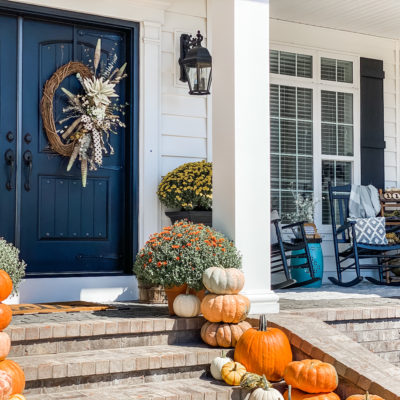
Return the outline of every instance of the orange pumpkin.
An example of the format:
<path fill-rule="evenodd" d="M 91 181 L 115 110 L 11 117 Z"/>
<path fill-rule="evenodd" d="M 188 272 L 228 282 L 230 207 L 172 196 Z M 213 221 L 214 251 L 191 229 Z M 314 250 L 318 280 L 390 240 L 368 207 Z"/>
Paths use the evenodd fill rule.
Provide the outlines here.
<path fill-rule="evenodd" d="M 383 398 L 377 395 L 370 395 L 367 391 L 366 394 L 362 395 L 353 395 L 347 398 L 346 400 L 384 400 Z"/>
<path fill-rule="evenodd" d="M 291 400 L 341 400 L 339 396 L 333 392 L 329 393 L 315 393 L 311 394 L 303 392 L 297 389 L 292 389 L 291 396 Z M 288 391 L 286 390 L 283 396 L 285 400 L 288 400 Z"/>
<path fill-rule="evenodd" d="M 204 298 L 201 304 L 201 311 L 205 319 L 211 322 L 237 323 L 244 320 L 247 316 L 250 309 L 250 302 L 248 298 L 244 296 L 236 294 L 237 295 L 225 295 L 207 294 Z"/>
<path fill-rule="evenodd" d="M 287 384 L 308 393 L 322 393 L 334 391 L 338 385 L 338 376 L 335 368 L 330 364 L 318 360 L 308 359 L 301 361 L 294 361 L 288 364 L 284 372 L 284 378 Z"/>
<path fill-rule="evenodd" d="M 19 394 L 16 394 L 9 398 L 9 400 L 26 400 L 26 399 L 23 395 Z"/>
<path fill-rule="evenodd" d="M 0 362 L 0 369 L 10 375 L 12 379 L 12 395 L 22 393 L 25 387 L 25 376 L 23 371 L 19 364 L 11 360 L 6 359 Z"/>
<path fill-rule="evenodd" d="M 206 321 L 208 322 L 204 323 L 201 329 L 201 337 L 204 342 L 212 346 L 217 347 L 235 347 L 239 339 L 244 332 L 251 328 L 251 326 L 248 322 L 244 321 L 240 322 L 237 324 L 227 324 L 213 323 Z"/>
<path fill-rule="evenodd" d="M 11 322 L 12 318 L 12 312 L 11 308 L 7 305 L 3 303 L 0 303 L 0 331 L 4 330 Z"/>
<path fill-rule="evenodd" d="M 10 351 L 11 345 L 11 341 L 9 335 L 5 332 L 0 332 L 0 361 L 4 360 L 8 355 Z"/>
<path fill-rule="evenodd" d="M 13 288 L 13 284 L 11 279 L 8 273 L 3 270 L 0 269 L 0 302 L 3 301 L 8 298 L 11 293 Z"/>
<path fill-rule="evenodd" d="M 234 355 L 234 359 L 245 366 L 248 371 L 261 375 L 265 375 L 268 381 L 278 381 L 282 379 L 285 368 L 292 360 L 292 353 L 290 344 L 288 339 L 284 332 L 277 328 L 267 328 L 267 324 L 266 315 L 261 315 L 259 329 L 252 328 L 246 331 L 241 337 L 236 345 Z"/>

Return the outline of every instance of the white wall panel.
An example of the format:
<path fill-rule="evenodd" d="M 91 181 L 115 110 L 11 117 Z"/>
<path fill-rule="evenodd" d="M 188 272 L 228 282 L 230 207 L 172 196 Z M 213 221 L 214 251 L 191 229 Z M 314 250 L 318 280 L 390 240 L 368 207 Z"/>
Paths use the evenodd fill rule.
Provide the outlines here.
<path fill-rule="evenodd" d="M 201 117 L 205 118 L 207 114 L 206 105 L 206 100 L 201 96 L 181 96 L 165 94 L 162 97 L 162 109 L 164 114 L 178 115 L 182 116 L 186 116 Z"/>
<path fill-rule="evenodd" d="M 171 136 L 163 136 L 161 140 L 161 154 L 181 157 L 185 157 L 206 158 L 207 152 L 206 140 L 202 138 L 179 137 Z"/>
<path fill-rule="evenodd" d="M 183 116 L 167 115 L 162 115 L 162 134 L 165 135 L 181 136 L 190 137 L 197 137 L 206 138 L 207 132 L 206 119 L 202 118 L 196 118 Z"/>

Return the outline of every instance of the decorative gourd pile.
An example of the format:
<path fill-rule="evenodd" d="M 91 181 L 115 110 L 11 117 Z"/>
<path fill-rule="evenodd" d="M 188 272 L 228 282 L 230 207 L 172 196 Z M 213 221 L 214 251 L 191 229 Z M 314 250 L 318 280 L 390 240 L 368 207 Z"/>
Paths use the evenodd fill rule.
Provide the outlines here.
<path fill-rule="evenodd" d="M 11 345 L 11 341 L 9 335 L 3 331 L 10 323 L 12 319 L 12 312 L 10 307 L 6 304 L 0 303 L 0 400 L 25 400 L 24 396 L 21 395 L 25 387 L 25 378 L 24 373 L 19 365 L 14 361 L 6 359 L 10 351 Z M 0 270 L 0 302 L 1 302 L 8 298 L 12 292 L 13 286 L 11 278 L 4 270 Z"/>
<path fill-rule="evenodd" d="M 235 268 L 209 267 L 203 274 L 203 284 L 209 292 L 204 298 L 201 303 L 201 311 L 204 317 L 208 321 L 201 327 L 201 337 L 204 342 L 215 347 L 235 347 L 239 339 L 251 326 L 248 322 L 244 321 L 247 317 L 250 307 L 250 302 L 248 298 L 239 294 L 244 285 L 244 276 L 242 272 Z"/>

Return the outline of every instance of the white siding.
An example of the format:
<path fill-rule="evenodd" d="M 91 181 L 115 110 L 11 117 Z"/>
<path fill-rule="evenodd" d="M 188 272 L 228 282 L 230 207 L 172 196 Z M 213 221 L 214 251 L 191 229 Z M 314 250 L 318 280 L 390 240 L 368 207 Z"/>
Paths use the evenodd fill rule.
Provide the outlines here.
<path fill-rule="evenodd" d="M 399 149 L 400 145 L 399 128 L 399 114 L 398 110 L 399 102 L 399 88 L 398 65 L 396 66 L 396 40 L 382 38 L 360 34 L 277 20 L 271 19 L 270 24 L 270 32 L 271 42 L 276 43 L 333 52 L 383 60 L 386 77 L 384 81 L 384 114 L 386 149 L 385 154 L 385 180 L 386 187 L 400 186 L 399 165 Z M 330 229 L 321 229 L 323 240 L 323 248 L 325 267 L 325 277 L 335 275 L 334 249 Z"/>
<path fill-rule="evenodd" d="M 207 127 L 207 96 L 189 96 L 187 83 L 179 82 L 179 68 L 178 64 L 179 52 L 179 38 L 182 33 L 196 34 L 198 29 L 206 38 L 206 0 L 200 1 L 174 0 L 172 7 L 165 13 L 165 22 L 162 28 L 162 114 L 160 155 L 161 159 L 160 178 L 173 169 L 186 162 L 204 160 L 208 158 L 207 143 L 208 136 Z M 162 224 L 168 224 L 170 220 L 164 216 L 164 209 L 160 209 Z"/>

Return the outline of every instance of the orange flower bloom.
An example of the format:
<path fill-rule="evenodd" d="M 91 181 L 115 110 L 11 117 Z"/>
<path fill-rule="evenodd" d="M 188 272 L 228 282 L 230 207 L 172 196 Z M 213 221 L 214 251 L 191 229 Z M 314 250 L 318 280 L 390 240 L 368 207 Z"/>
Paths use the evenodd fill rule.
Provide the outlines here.
<path fill-rule="evenodd" d="M 157 262 L 157 266 L 160 267 L 162 266 L 162 262 L 158 261 L 160 262 Z"/>
<path fill-rule="evenodd" d="M 183 235 L 180 233 L 177 234 L 178 237 L 182 237 Z"/>
<path fill-rule="evenodd" d="M 177 245 L 172 245 L 171 247 L 175 249 L 177 249 L 181 246 Z"/>
<path fill-rule="evenodd" d="M 179 261 L 180 259 L 179 255 L 178 257 L 177 255 L 176 260 Z"/>
<path fill-rule="evenodd" d="M 187 246 L 188 247 L 192 246 L 192 243 L 187 243 L 186 247 Z"/>
<path fill-rule="evenodd" d="M 196 250 L 199 251 L 200 249 L 200 247 L 196 247 Z"/>
<path fill-rule="evenodd" d="M 152 262 L 152 258 L 149 258 L 148 262 L 151 263 Z"/>
<path fill-rule="evenodd" d="M 227 250 L 224 248 L 220 249 L 224 252 Z"/>

